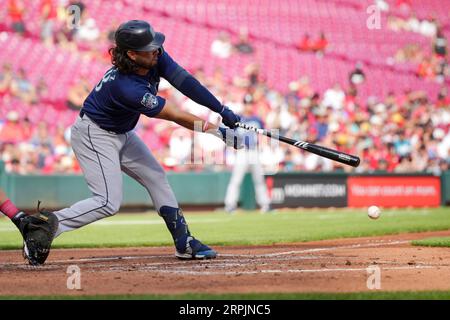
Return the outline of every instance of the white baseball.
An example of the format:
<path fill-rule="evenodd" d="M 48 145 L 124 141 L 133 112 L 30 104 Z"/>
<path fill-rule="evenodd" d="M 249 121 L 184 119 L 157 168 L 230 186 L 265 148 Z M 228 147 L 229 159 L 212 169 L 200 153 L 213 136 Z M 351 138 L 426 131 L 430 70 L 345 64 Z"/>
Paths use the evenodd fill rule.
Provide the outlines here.
<path fill-rule="evenodd" d="M 368 216 L 372 219 L 378 219 L 381 213 L 381 210 L 376 206 L 370 206 L 368 209 Z"/>

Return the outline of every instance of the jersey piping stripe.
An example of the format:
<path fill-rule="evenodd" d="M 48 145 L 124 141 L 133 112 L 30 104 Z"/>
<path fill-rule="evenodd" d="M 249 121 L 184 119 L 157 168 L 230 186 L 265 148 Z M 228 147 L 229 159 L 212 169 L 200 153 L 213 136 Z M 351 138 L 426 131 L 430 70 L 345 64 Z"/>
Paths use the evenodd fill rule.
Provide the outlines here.
<path fill-rule="evenodd" d="M 59 221 L 60 222 L 74 219 L 82 216 L 94 211 L 98 210 L 107 206 L 109 202 L 109 197 L 108 186 L 106 182 L 106 178 L 104 172 L 100 159 L 98 152 L 96 151 L 91 138 L 90 131 L 90 125 L 88 125 L 88 133 L 89 141 L 93 150 L 96 154 L 100 167 L 105 185 L 106 193 L 106 202 L 105 204 L 101 206 L 88 211 L 74 217 L 67 218 Z"/>

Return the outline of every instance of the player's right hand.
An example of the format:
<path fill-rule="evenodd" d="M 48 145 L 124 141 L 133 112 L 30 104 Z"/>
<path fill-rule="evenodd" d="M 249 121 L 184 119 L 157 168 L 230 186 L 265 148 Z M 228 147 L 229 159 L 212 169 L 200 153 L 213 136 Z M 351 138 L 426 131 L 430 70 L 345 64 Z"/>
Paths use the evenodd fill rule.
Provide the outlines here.
<path fill-rule="evenodd" d="M 226 106 L 224 106 L 223 110 L 219 113 L 222 117 L 222 123 L 228 127 L 232 129 L 233 129 L 236 127 L 236 123 L 240 121 L 240 117 L 237 115 L 230 109 Z"/>
<path fill-rule="evenodd" d="M 240 131 L 226 128 L 220 126 L 217 130 L 217 136 L 223 140 L 226 144 L 227 146 L 232 147 L 237 150 L 245 147 L 245 144 L 244 139 L 245 135 Z"/>

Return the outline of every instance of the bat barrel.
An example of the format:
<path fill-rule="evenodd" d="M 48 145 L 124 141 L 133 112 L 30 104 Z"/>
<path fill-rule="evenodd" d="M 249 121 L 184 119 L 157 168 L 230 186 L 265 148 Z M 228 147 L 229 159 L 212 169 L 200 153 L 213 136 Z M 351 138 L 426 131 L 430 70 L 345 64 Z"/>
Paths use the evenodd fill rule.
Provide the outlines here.
<path fill-rule="evenodd" d="M 277 139 L 281 141 L 294 146 L 315 154 L 341 163 L 355 167 L 358 167 L 360 163 L 360 158 L 352 155 L 341 152 L 337 150 L 331 149 L 321 146 L 313 144 L 303 141 L 299 141 L 282 136 L 274 135 L 269 131 L 257 128 L 241 123 L 236 123 L 236 126 L 262 134 L 274 139 Z"/>

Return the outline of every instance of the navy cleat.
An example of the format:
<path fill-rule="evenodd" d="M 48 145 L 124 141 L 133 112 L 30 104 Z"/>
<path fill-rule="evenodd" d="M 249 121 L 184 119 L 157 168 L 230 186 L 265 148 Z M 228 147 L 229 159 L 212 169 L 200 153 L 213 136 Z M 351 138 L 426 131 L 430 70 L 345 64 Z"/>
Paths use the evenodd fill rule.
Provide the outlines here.
<path fill-rule="evenodd" d="M 217 254 L 216 252 L 193 237 L 192 237 L 182 211 L 181 209 L 167 206 L 162 206 L 159 211 L 159 215 L 164 219 L 174 241 L 176 251 L 175 256 L 180 259 L 188 260 L 199 259 L 211 259 L 216 258 Z"/>
<path fill-rule="evenodd" d="M 182 260 L 193 260 L 214 259 L 217 255 L 216 251 L 205 245 L 198 240 L 190 236 L 186 240 L 185 250 L 176 250 L 175 256 Z"/>

